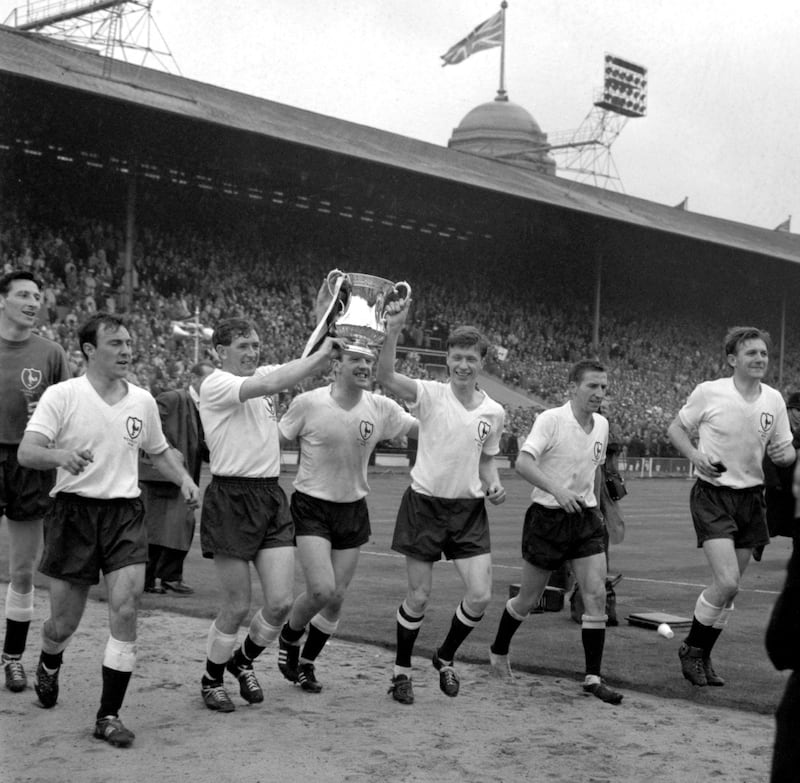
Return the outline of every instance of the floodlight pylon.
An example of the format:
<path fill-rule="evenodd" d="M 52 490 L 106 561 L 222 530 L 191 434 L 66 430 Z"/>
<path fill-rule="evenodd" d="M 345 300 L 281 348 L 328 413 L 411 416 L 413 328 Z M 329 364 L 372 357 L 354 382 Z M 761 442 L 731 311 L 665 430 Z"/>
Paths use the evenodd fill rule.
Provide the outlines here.
<path fill-rule="evenodd" d="M 14 9 L 4 23 L 23 31 L 35 32 L 60 40 L 96 50 L 105 57 L 104 74 L 109 76 L 115 59 L 139 65 L 153 65 L 169 73 L 183 75 L 152 15 L 153 0 L 29 0 L 24 5 Z"/>

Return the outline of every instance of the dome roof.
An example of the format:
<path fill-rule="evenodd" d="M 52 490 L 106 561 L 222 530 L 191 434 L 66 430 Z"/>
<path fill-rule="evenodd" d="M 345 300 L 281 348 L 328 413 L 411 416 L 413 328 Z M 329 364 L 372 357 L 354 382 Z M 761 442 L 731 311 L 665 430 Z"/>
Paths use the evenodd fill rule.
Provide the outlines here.
<path fill-rule="evenodd" d="M 507 101 L 494 100 L 480 105 L 468 112 L 463 119 L 456 130 L 461 132 L 488 131 L 512 131 L 518 133 L 530 133 L 538 138 L 542 133 L 541 129 L 529 112 L 520 105 Z"/>
<path fill-rule="evenodd" d="M 484 103 L 471 110 L 454 130 L 447 146 L 453 149 L 489 158 L 496 158 L 555 176 L 555 161 L 548 153 L 548 138 L 527 110 L 499 96 L 493 101 Z"/>

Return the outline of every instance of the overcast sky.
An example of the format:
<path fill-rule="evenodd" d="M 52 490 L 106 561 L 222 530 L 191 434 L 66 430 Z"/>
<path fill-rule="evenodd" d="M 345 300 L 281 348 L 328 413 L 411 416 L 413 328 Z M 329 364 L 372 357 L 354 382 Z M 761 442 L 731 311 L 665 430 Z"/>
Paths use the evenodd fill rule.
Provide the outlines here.
<path fill-rule="evenodd" d="M 792 233 L 800 232 L 800 9 L 796 0 L 558 0 L 510 0 L 507 15 L 506 86 L 510 100 L 528 109 L 545 133 L 558 134 L 580 127 L 603 83 L 603 55 L 610 53 L 649 68 L 648 116 L 628 122 L 611 151 L 626 193 L 673 206 L 688 196 L 690 210 L 772 229 L 792 214 Z M 442 67 L 439 55 L 500 8 L 496 0 L 165 0 L 153 0 L 153 16 L 182 73 L 187 77 L 445 146 L 455 126 L 476 105 L 494 99 L 499 83 L 500 49 L 479 52 L 458 65 Z M 0 0 L 0 21 L 23 2 Z M 36 0 L 60 6 L 64 0 Z"/>

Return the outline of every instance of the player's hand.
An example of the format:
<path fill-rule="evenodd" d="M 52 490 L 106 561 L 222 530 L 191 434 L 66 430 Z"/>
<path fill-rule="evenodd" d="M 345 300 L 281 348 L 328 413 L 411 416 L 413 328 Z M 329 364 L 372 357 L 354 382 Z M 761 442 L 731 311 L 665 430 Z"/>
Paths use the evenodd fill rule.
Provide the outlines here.
<path fill-rule="evenodd" d="M 343 349 L 344 343 L 342 340 L 327 335 L 317 351 L 313 355 L 317 357 L 322 362 L 326 362 L 331 359 L 339 358 Z"/>
<path fill-rule="evenodd" d="M 185 478 L 181 486 L 181 491 L 188 508 L 192 510 L 196 509 L 199 505 L 199 498 L 200 492 L 198 486 L 189 478 Z"/>
<path fill-rule="evenodd" d="M 488 501 L 494 505 L 501 505 L 506 499 L 506 492 L 503 486 L 499 482 L 488 486 L 486 490 L 486 497 Z"/>
<path fill-rule="evenodd" d="M 568 489 L 557 490 L 552 493 L 561 508 L 570 513 L 578 513 L 582 511 L 584 507 L 584 503 L 580 494 Z"/>
<path fill-rule="evenodd" d="M 64 451 L 61 459 L 58 465 L 73 475 L 79 475 L 89 464 L 93 462 L 93 453 L 87 449 L 82 450 L 71 451 Z"/>
<path fill-rule="evenodd" d="M 771 440 L 767 443 L 766 454 L 774 464 L 783 467 L 787 467 L 795 463 L 796 457 L 796 453 L 792 447 L 792 442 L 790 441 L 780 444 Z"/>
<path fill-rule="evenodd" d="M 394 333 L 399 333 L 405 324 L 412 299 L 409 297 L 403 300 L 399 300 L 391 301 L 386 305 L 384 319 L 387 327 L 387 331 Z"/>
<path fill-rule="evenodd" d="M 698 473 L 707 478 L 718 479 L 725 471 L 725 467 L 721 461 L 717 458 L 710 457 L 703 453 L 698 451 L 693 456 L 691 461 Z"/>

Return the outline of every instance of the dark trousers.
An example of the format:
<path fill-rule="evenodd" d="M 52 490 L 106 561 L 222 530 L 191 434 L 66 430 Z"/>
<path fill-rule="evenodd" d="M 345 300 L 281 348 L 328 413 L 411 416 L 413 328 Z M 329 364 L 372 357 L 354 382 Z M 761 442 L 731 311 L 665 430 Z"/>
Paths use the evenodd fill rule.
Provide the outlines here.
<path fill-rule="evenodd" d="M 184 561 L 188 553 L 186 551 L 150 544 L 148 548 L 148 562 L 146 567 L 145 582 L 146 587 L 153 587 L 156 579 L 169 582 L 182 581 Z"/>
<path fill-rule="evenodd" d="M 800 768 L 800 744 L 797 740 L 800 736 L 800 671 L 794 671 L 787 682 L 783 697 L 776 712 L 776 730 L 770 783 L 793 783 L 798 780 L 798 772 Z"/>

